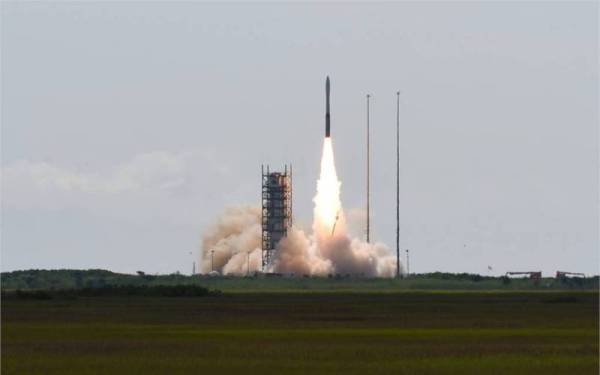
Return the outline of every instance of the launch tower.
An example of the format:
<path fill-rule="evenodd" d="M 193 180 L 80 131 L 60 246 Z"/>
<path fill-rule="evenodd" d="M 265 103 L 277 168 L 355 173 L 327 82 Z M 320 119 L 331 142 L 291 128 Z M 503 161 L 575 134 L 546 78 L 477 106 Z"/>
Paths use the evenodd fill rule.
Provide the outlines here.
<path fill-rule="evenodd" d="M 263 271 L 266 271 L 273 260 L 277 244 L 283 237 L 287 236 L 288 230 L 292 224 L 292 168 L 290 164 L 289 171 L 286 164 L 283 172 L 271 172 L 268 165 L 266 167 L 261 165 L 262 175 L 262 264 Z"/>

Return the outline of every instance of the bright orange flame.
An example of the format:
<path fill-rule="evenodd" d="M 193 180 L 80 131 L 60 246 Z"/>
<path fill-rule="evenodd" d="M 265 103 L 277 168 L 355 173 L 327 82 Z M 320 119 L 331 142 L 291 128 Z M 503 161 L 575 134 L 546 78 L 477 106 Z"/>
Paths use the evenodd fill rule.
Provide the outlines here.
<path fill-rule="evenodd" d="M 319 238 L 325 238 L 333 236 L 335 229 L 335 234 L 343 233 L 344 229 L 342 221 L 343 212 L 340 197 L 340 188 L 341 184 L 338 180 L 335 165 L 331 138 L 327 137 L 324 141 L 321 164 L 320 177 L 317 183 L 317 193 L 314 199 L 315 206 L 314 213 L 315 217 L 314 225 L 314 229 Z"/>

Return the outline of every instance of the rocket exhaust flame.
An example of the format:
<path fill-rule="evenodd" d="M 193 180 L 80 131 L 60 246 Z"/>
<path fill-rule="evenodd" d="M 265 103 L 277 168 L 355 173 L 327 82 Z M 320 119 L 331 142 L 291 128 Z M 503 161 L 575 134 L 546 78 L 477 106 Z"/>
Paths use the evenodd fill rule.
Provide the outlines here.
<path fill-rule="evenodd" d="M 320 176 L 317 185 L 317 193 L 314 199 L 315 208 L 314 209 L 314 229 L 318 234 L 325 233 L 332 233 L 332 229 L 343 215 L 340 197 L 340 188 L 341 184 L 338 180 L 335 166 L 332 143 L 332 139 L 328 137 L 324 139 Z M 338 234 L 341 228 L 338 224 Z"/>

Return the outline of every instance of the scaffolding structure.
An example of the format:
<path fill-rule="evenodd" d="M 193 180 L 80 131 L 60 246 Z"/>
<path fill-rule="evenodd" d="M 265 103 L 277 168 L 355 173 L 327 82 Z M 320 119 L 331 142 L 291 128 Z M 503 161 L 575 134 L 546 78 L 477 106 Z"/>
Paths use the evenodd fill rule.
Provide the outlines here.
<path fill-rule="evenodd" d="M 288 230 L 292 224 L 292 168 L 290 164 L 289 169 L 286 164 L 283 172 L 271 172 L 269 166 L 261 166 L 262 176 L 262 217 L 261 221 L 262 225 L 262 271 L 267 271 L 274 258 L 277 245 L 281 239 L 287 236 Z"/>

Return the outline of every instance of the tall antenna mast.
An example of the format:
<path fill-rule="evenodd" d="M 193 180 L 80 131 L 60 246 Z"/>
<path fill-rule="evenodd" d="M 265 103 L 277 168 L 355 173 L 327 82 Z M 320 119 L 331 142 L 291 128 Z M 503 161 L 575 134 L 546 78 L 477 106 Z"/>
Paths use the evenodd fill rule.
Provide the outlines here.
<path fill-rule="evenodd" d="M 396 266 L 396 277 L 399 278 L 400 276 L 400 251 L 399 234 L 400 230 L 399 223 L 399 101 L 400 93 L 398 90 L 397 95 L 396 132 L 396 251 L 397 255 Z M 407 257 L 408 255 L 408 249 L 407 251 Z"/>
<path fill-rule="evenodd" d="M 367 165 L 366 167 L 367 171 L 366 182 L 366 208 L 367 212 L 366 225 L 366 242 L 369 243 L 370 241 L 370 99 L 371 95 L 367 93 L 367 134 L 366 138 L 367 142 Z"/>

